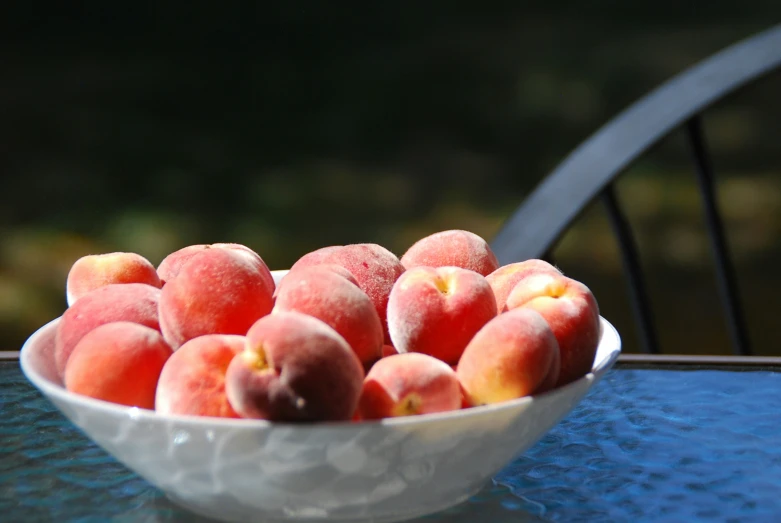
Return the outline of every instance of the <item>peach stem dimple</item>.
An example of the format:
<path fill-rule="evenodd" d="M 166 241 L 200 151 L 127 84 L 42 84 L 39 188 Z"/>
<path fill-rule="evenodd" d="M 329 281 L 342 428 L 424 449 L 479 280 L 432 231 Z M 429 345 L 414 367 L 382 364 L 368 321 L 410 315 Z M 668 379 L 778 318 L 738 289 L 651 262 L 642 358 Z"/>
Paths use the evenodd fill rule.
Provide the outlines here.
<path fill-rule="evenodd" d="M 420 409 L 422 405 L 422 399 L 418 394 L 410 393 L 400 401 L 394 409 L 394 416 L 407 416 L 419 414 Z"/>
<path fill-rule="evenodd" d="M 264 370 L 269 369 L 270 365 L 266 357 L 266 354 L 261 344 L 254 350 L 246 350 L 242 352 L 242 357 L 247 365 L 255 370 Z"/>
<path fill-rule="evenodd" d="M 441 277 L 437 277 L 435 280 L 435 285 L 438 291 L 444 294 L 449 294 L 451 291 L 448 281 Z"/>
<path fill-rule="evenodd" d="M 564 285 L 560 282 L 552 282 L 547 286 L 546 293 L 549 297 L 555 298 L 559 298 L 564 296 L 566 290 Z"/>

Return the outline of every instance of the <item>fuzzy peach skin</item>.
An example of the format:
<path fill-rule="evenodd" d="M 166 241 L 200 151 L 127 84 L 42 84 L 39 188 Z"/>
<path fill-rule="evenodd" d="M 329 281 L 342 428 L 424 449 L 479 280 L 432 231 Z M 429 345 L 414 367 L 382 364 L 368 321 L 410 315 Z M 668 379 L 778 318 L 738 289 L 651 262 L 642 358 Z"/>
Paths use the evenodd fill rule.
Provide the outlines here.
<path fill-rule="evenodd" d="M 207 334 L 229 334 L 244 335 L 254 322 L 272 311 L 274 288 L 269 284 L 270 272 L 258 257 L 239 249 L 209 248 L 193 254 L 181 267 L 177 275 L 166 283 L 161 291 L 159 308 L 160 326 L 164 337 L 175 350 L 188 340 Z"/>
<path fill-rule="evenodd" d="M 528 275 L 517 283 L 508 297 L 507 302 L 507 309 L 530 308 L 540 313 L 550 326 L 560 346 L 561 358 L 561 370 L 556 386 L 565 385 L 585 375 L 591 371 L 596 354 L 600 334 L 599 311 L 597 301 L 588 287 L 579 281 L 564 276 L 551 273 L 538 273 Z"/>
<path fill-rule="evenodd" d="M 119 252 L 88 255 L 80 258 L 73 264 L 67 276 L 66 283 L 66 297 L 69 307 L 78 299 L 91 291 L 108 284 L 141 283 L 160 288 L 162 284 L 153 265 L 144 257 L 135 253 Z"/>
<path fill-rule="evenodd" d="M 553 265 L 543 260 L 537 259 L 531 259 L 506 265 L 499 268 L 486 277 L 494 292 L 496 299 L 498 313 L 507 312 L 506 302 L 507 298 L 515 285 L 522 279 L 531 273 L 542 272 L 550 272 L 556 274 L 562 273 Z"/>
<path fill-rule="evenodd" d="M 157 273 L 163 284 L 172 279 L 178 274 L 182 267 L 193 255 L 207 249 L 220 248 L 242 251 L 254 258 L 267 269 L 262 271 L 268 285 L 273 289 L 275 284 L 267 265 L 257 252 L 244 245 L 235 243 L 215 243 L 213 244 L 199 244 L 187 246 L 171 253 L 163 259 L 157 268 Z"/>
<path fill-rule="evenodd" d="M 384 336 L 381 320 L 368 296 L 356 285 L 337 273 L 328 264 L 298 269 L 284 278 L 284 285 L 280 285 L 272 314 L 283 311 L 295 311 L 310 315 L 323 321 L 335 330 L 345 339 L 367 369 L 376 361 L 381 358 Z"/>
<path fill-rule="evenodd" d="M 333 254 L 344 247 L 343 245 L 332 245 L 330 246 L 322 247 L 305 254 L 301 257 L 291 266 L 291 270 L 298 267 L 306 267 L 328 263 L 328 258 Z"/>
<path fill-rule="evenodd" d="M 284 276 L 275 289 L 274 297 L 276 300 L 276 297 L 285 284 L 286 281 L 293 281 L 297 279 L 296 274 L 301 270 L 307 270 L 315 267 L 321 270 L 327 270 L 338 275 L 347 280 L 355 286 L 360 288 L 358 283 L 350 272 L 342 266 L 334 264 L 317 264 L 319 265 L 307 266 L 302 266 L 289 278 L 286 277 L 290 274 Z"/>
<path fill-rule="evenodd" d="M 449 365 L 434 357 L 419 353 L 406 353 L 386 357 L 376 363 L 371 369 L 364 380 L 358 411 L 360 419 L 367 420 L 451 411 L 460 409 L 462 404 L 461 388 L 455 372 Z"/>
<path fill-rule="evenodd" d="M 484 326 L 474 337 L 465 350 L 459 362 L 456 373 L 465 393 L 468 403 L 473 406 L 498 403 L 530 395 L 537 391 L 548 375 L 558 349 L 556 338 L 544 318 L 534 310 L 521 308 L 509 311 L 498 316 Z"/>
<path fill-rule="evenodd" d="M 226 373 L 226 389 L 229 402 L 239 415 L 246 418 L 265 419 L 278 422 L 315 422 L 351 420 L 356 409 L 365 375 L 361 362 L 342 336 L 321 320 L 301 313 L 284 311 L 260 319 L 249 330 L 244 350 L 233 358 Z"/>
<path fill-rule="evenodd" d="M 163 283 L 172 279 L 177 275 L 182 265 L 195 254 L 210 247 L 206 244 L 187 245 L 186 246 L 170 253 L 160 262 L 157 268 L 157 272 L 160 279 Z"/>
<path fill-rule="evenodd" d="M 388 322 L 392 344 L 400 353 L 419 352 L 433 356 L 454 366 L 472 337 L 489 321 L 497 315 L 495 299 L 490 286 L 483 276 L 473 271 L 456 267 L 441 267 L 435 268 L 422 266 L 407 270 L 392 288 L 388 305 Z"/>
<path fill-rule="evenodd" d="M 54 351 L 55 366 L 59 377 L 63 379 L 67 361 L 76 345 L 85 334 L 99 326 L 110 322 L 128 321 L 159 330 L 158 307 L 161 290 L 155 287 L 140 283 L 129 283 L 127 284 L 111 284 L 100 287 L 84 295 L 65 311 L 57 328 Z"/>
<path fill-rule="evenodd" d="M 404 271 L 404 267 L 396 256 L 385 248 L 377 244 L 366 243 L 324 247 L 307 254 L 297 261 L 290 269 L 291 273 L 300 268 L 308 266 L 323 264 L 334 264 L 342 266 L 352 274 L 360 287 L 369 297 L 378 313 L 383 324 L 386 344 L 391 342 L 387 325 L 387 307 L 390 292 L 395 282 Z"/>
<path fill-rule="evenodd" d="M 92 330 L 83 336 L 72 352 L 65 369 L 64 382 L 66 389 L 72 392 L 98 399 L 127 406 L 149 409 L 154 409 L 155 397 L 158 379 L 165 363 L 172 353 L 171 349 L 157 330 L 139 324 L 128 322 L 115 322 L 102 325 Z"/>
<path fill-rule="evenodd" d="M 198 337 L 183 344 L 167 361 L 160 374 L 155 401 L 155 410 L 163 414 L 187 415 L 232 418 L 240 417 L 228 402 L 225 385 L 225 375 L 232 358 L 245 348 L 245 336 L 212 334 Z"/>
<path fill-rule="evenodd" d="M 495 255 L 486 241 L 481 237 L 471 232 L 462 230 L 448 230 L 435 233 L 420 239 L 407 250 L 400 260 L 405 269 L 421 266 L 439 267 L 454 266 L 474 271 L 485 276 L 499 268 L 499 264 Z"/>

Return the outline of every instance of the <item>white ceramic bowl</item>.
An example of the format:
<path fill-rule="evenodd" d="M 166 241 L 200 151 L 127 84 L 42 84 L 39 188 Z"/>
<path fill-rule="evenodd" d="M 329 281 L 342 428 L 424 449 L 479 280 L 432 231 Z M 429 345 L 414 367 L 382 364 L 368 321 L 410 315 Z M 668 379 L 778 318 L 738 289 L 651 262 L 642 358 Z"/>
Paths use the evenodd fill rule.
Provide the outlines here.
<path fill-rule="evenodd" d="M 56 407 L 98 445 L 163 492 L 177 504 L 202 515 L 226 521 L 300 522 L 304 521 L 377 522 L 398 521 L 436 512 L 466 500 L 515 458 L 527 450 L 566 415 L 615 362 L 621 350 L 621 339 L 611 324 L 603 319 L 600 343 L 592 372 L 571 384 L 538 396 L 454 412 L 359 423 L 275 424 L 258 420 L 236 420 L 183 416 L 163 416 L 147 410 L 120 406 L 70 393 L 63 388 L 54 370 L 52 351 L 58 318 L 36 331 L 21 349 L 21 366 L 25 375 Z"/>

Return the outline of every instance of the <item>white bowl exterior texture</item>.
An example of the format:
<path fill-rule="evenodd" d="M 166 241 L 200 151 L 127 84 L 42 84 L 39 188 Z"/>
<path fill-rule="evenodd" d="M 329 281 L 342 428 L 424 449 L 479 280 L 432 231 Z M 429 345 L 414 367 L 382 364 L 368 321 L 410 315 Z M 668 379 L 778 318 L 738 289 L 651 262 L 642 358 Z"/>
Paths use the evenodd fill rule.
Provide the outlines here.
<path fill-rule="evenodd" d="M 541 395 L 449 413 L 383 420 L 378 422 L 292 425 L 260 421 L 160 415 L 144 409 L 129 408 L 69 393 L 62 387 L 54 371 L 52 349 L 58 318 L 41 328 L 28 339 L 21 351 L 21 366 L 26 376 L 59 410 L 95 442 L 129 468 L 166 493 L 172 501 L 202 515 L 229 521 L 398 521 L 442 510 L 469 498 L 506 465 L 529 448 L 566 415 L 615 362 L 621 350 L 621 339 L 611 324 L 602 318 L 601 338 L 592 373 L 568 385 Z"/>

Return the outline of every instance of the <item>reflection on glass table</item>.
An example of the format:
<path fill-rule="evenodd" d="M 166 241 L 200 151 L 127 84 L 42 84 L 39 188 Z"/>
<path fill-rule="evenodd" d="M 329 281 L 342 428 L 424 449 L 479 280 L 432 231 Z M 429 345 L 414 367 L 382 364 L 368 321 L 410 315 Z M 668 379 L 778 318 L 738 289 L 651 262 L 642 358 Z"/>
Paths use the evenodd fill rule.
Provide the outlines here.
<path fill-rule="evenodd" d="M 749 521 L 781 519 L 781 415 L 781 373 L 771 369 L 638 369 L 618 367 L 610 371 L 575 410 L 523 456 L 508 465 L 482 492 L 459 506 L 415 521 L 469 522 L 678 520 Z M 164 495 L 90 442 L 25 380 L 16 361 L 0 362 L 0 512 L 6 521 L 56 520 L 61 521 L 200 521 L 167 500 Z"/>

